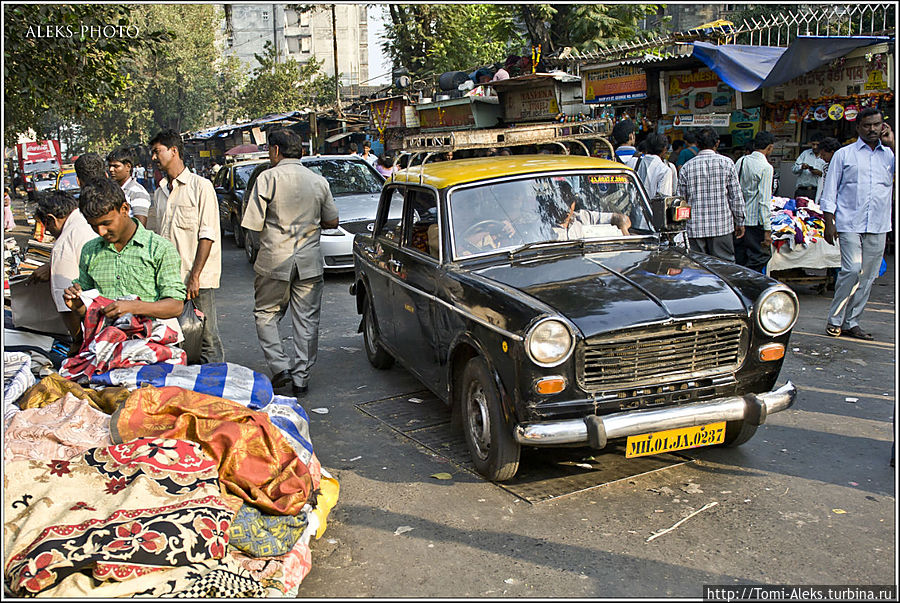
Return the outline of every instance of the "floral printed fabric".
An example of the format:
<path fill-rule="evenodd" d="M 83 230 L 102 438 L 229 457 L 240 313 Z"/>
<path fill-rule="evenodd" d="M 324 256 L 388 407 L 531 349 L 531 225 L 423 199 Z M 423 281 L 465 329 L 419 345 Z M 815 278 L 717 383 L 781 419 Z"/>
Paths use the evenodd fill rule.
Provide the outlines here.
<path fill-rule="evenodd" d="M 112 444 L 109 435 L 109 416 L 91 407 L 88 401 L 79 399 L 68 392 L 64 397 L 42 408 L 22 410 L 13 417 L 7 429 L 4 439 L 4 461 L 70 459 L 91 448 L 104 447 Z"/>
<path fill-rule="evenodd" d="M 53 588 L 54 596 L 67 596 L 54 586 L 87 572 L 96 582 L 126 581 L 176 567 L 222 558 L 225 554 L 233 512 L 219 494 L 216 464 L 193 442 L 160 438 L 139 438 L 124 444 L 92 449 L 70 460 L 16 461 L 7 464 L 4 477 L 4 576 L 6 585 L 15 595 L 34 595 Z"/>
<path fill-rule="evenodd" d="M 265 413 L 251 410 L 235 402 L 176 387 L 144 387 L 132 393 L 113 417 L 111 423 L 111 437 L 114 442 L 121 442 L 140 437 L 161 437 L 191 440 L 200 444 L 205 452 L 217 461 L 222 489 L 271 515 L 296 515 L 301 511 L 314 487 L 309 467 L 301 461 L 283 434 L 272 423 Z"/>
<path fill-rule="evenodd" d="M 176 345 L 180 334 L 159 320 L 127 313 L 112 322 L 103 315 L 102 309 L 114 301 L 98 295 L 89 301 L 83 323 L 84 341 L 77 355 L 64 361 L 59 374 L 72 380 L 85 375 L 88 379 L 94 374 L 114 369 L 163 362 L 171 364 L 187 364 L 186 353 Z"/>

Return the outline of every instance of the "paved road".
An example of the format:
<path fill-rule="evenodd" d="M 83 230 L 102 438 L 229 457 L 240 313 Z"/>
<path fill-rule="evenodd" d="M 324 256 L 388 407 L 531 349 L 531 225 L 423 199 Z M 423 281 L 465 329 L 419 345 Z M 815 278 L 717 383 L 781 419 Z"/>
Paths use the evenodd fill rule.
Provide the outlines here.
<path fill-rule="evenodd" d="M 341 495 L 324 537 L 313 544 L 313 568 L 299 592 L 304 597 L 701 597 L 703 584 L 896 584 L 895 470 L 889 467 L 895 387 L 895 290 L 893 256 L 886 275 L 877 280 L 862 326 L 878 335 L 875 342 L 828 338 L 822 330 L 830 297 L 800 287 L 801 314 L 779 382 L 791 378 L 800 390 L 795 407 L 772 417 L 750 442 L 737 449 L 706 449 L 696 453 L 697 461 L 536 505 L 530 504 L 421 448 L 357 409 L 355 404 L 422 389 L 415 379 L 400 367 L 378 372 L 367 364 L 347 275 L 327 277 L 318 363 L 314 369 L 305 408 L 328 408 L 328 415 L 310 414 L 313 443 L 322 462 L 341 481 Z M 228 360 L 266 371 L 252 323 L 252 270 L 230 240 L 223 251 L 223 285 L 218 295 L 219 321 Z M 713 502 L 718 503 L 648 543 L 648 537 Z M 429 477 L 438 472 L 451 472 L 452 480 L 442 481 Z M 413 529 L 394 535 L 402 525 Z"/>

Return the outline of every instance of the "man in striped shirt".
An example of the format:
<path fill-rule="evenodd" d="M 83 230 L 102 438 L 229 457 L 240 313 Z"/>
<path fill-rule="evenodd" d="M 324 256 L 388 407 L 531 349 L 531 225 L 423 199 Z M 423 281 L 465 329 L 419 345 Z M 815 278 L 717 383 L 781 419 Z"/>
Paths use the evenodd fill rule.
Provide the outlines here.
<path fill-rule="evenodd" d="M 734 239 L 736 262 L 761 273 L 771 257 L 771 208 L 772 182 L 774 170 L 767 159 L 774 148 L 774 135 L 768 132 L 759 132 L 753 141 L 753 152 L 739 159 L 735 164 L 745 204 L 744 237 Z"/>
<path fill-rule="evenodd" d="M 108 154 L 106 159 L 110 175 L 121 187 L 131 210 L 131 217 L 137 218 L 146 228 L 151 202 L 150 195 L 146 190 L 132 175 L 133 168 L 135 161 L 134 154 L 126 147 L 120 146 Z"/>
<path fill-rule="evenodd" d="M 728 157 L 715 153 L 719 140 L 718 134 L 712 127 L 703 127 L 697 135 L 698 154 L 680 169 L 677 192 L 686 199 L 691 207 L 691 217 L 687 226 L 687 232 L 692 250 L 734 262 L 734 237 L 740 238 L 744 236 L 745 207 L 740 185 L 733 161 Z"/>

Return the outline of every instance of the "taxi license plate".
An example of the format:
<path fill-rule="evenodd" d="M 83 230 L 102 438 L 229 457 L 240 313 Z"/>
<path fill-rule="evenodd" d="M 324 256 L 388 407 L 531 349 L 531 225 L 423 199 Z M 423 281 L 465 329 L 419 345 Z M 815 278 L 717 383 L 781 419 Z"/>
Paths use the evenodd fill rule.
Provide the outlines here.
<path fill-rule="evenodd" d="M 626 450 L 626 457 L 630 458 L 658 454 L 666 452 L 719 444 L 724 441 L 726 422 L 721 422 L 704 425 L 687 427 L 627 437 Z"/>

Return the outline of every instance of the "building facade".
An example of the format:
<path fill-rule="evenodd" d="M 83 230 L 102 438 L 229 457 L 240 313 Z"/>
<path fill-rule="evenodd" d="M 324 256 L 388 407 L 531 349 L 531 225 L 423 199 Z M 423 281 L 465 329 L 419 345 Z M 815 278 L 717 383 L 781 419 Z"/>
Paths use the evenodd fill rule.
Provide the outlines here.
<path fill-rule="evenodd" d="M 359 86 L 369 80 L 368 55 L 368 30 L 366 9 L 364 4 L 335 4 L 335 26 L 333 30 L 331 5 L 312 5 L 307 11 L 298 11 L 281 4 L 223 4 L 224 16 L 222 27 L 223 53 L 239 57 L 251 70 L 259 66 L 254 55 L 263 53 L 266 41 L 273 45 L 279 60 L 291 58 L 303 64 L 313 59 L 321 64 L 322 72 L 331 78 L 335 73 L 333 39 L 332 32 L 336 30 L 337 46 L 337 71 L 341 76 L 341 85 L 345 87 Z"/>

